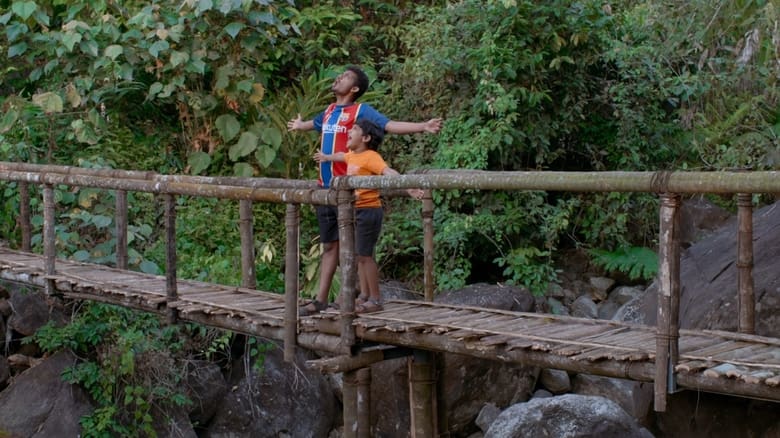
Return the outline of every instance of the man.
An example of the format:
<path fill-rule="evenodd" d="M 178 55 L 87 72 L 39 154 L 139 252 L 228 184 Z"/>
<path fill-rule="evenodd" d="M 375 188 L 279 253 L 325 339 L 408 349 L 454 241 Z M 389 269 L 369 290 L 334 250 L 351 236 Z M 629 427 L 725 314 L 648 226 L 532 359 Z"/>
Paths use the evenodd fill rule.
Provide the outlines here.
<path fill-rule="evenodd" d="M 303 121 L 300 115 L 295 119 L 288 122 L 288 130 L 293 131 L 297 130 L 304 131 L 315 130 L 321 133 L 321 142 L 320 153 L 328 155 L 347 152 L 348 133 L 358 119 L 367 119 L 381 127 L 388 133 L 403 134 L 426 132 L 436 134 L 441 128 L 442 121 L 439 117 L 420 123 L 393 121 L 369 105 L 355 102 L 365 93 L 369 85 L 368 76 L 357 66 L 350 66 L 334 80 L 331 88 L 336 100 L 311 120 Z M 324 310 L 327 306 L 329 289 L 339 261 L 339 242 L 337 216 L 337 208 L 333 206 L 317 206 L 317 214 L 321 242 L 323 246 L 318 293 L 314 301 L 299 309 L 299 315 L 305 316 Z M 329 161 L 319 163 L 319 186 L 325 188 L 329 188 L 333 178 L 346 175 L 346 163 Z"/>

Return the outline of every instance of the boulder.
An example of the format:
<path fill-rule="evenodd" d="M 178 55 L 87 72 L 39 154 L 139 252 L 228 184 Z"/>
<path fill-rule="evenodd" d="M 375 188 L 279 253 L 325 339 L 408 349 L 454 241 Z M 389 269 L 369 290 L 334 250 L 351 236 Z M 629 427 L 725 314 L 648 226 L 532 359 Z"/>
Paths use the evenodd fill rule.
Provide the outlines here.
<path fill-rule="evenodd" d="M 86 392 L 79 387 L 63 382 L 61 375 L 64 370 L 76 363 L 76 358 L 71 352 L 63 351 L 45 359 L 39 364 L 16 376 L 10 386 L 0 393 L 0 430 L 7 432 L 12 436 L 19 436 L 37 438 L 68 436 L 73 437 L 81 435 L 80 418 L 91 413 L 93 407 Z"/>
<path fill-rule="evenodd" d="M 305 367 L 306 360 L 315 358 L 313 353 L 303 349 L 297 349 L 294 364 L 284 362 L 282 347 L 274 342 L 274 347 L 266 351 L 261 371 L 255 368 L 255 361 L 251 358 L 241 358 L 234 362 L 232 369 L 235 374 L 228 379 L 230 389 L 219 402 L 215 413 L 202 436 L 211 438 L 276 437 L 282 436 L 303 437 L 325 437 L 335 426 L 334 421 L 340 419 L 336 399 L 327 380 L 320 373 Z"/>
<path fill-rule="evenodd" d="M 530 292 L 523 288 L 498 284 L 496 285 L 482 283 L 472 284 L 461 289 L 442 293 L 436 296 L 434 301 L 438 303 L 480 307 L 523 312 L 527 312 L 532 311 L 534 304 L 534 297 Z"/>
<path fill-rule="evenodd" d="M 735 331 L 738 325 L 737 312 L 737 220 L 731 220 L 704 240 L 699 241 L 682 253 L 680 267 L 681 287 L 680 310 L 680 329 L 712 329 Z M 780 203 L 776 203 L 754 212 L 753 232 L 754 266 L 753 270 L 754 290 L 756 301 L 756 333 L 763 336 L 780 337 L 780 270 L 777 265 L 780 255 Z M 655 326 L 658 285 L 654 282 L 643 295 L 642 308 L 644 323 Z"/>
<path fill-rule="evenodd" d="M 57 324 L 64 324 L 65 318 L 61 312 L 51 307 L 48 303 L 45 294 L 41 291 L 37 289 L 32 289 L 20 288 L 11 290 L 11 305 L 13 312 L 8 321 L 8 326 L 17 332 L 24 336 L 31 336 L 42 326 L 51 321 Z"/>
<path fill-rule="evenodd" d="M 566 371 L 553 369 L 543 369 L 540 374 L 539 383 L 547 390 L 554 394 L 561 394 L 567 392 L 571 389 L 571 383 L 569 375 Z"/>
<path fill-rule="evenodd" d="M 572 393 L 583 395 L 593 395 L 607 398 L 615 402 L 630 415 L 644 425 L 648 425 L 648 417 L 652 408 L 654 394 L 652 384 L 648 383 L 584 374 L 576 374 L 572 380 Z"/>
<path fill-rule="evenodd" d="M 219 366 L 212 362 L 197 360 L 192 360 L 187 363 L 187 374 L 184 381 L 185 387 L 185 394 L 193 402 L 190 407 L 189 418 L 193 423 L 203 425 L 209 422 L 216 412 L 219 405 L 219 401 L 224 397 L 228 390 L 228 386 Z"/>
<path fill-rule="evenodd" d="M 485 438 L 546 438 L 550 437 L 563 438 L 584 438 L 588 437 L 611 438 L 651 438 L 652 434 L 643 428 L 614 402 L 603 397 L 568 394 L 550 398 L 536 398 L 529 401 L 511 406 L 499 415 L 485 434 Z"/>
<path fill-rule="evenodd" d="M 589 295 L 582 295 L 575 300 L 570 306 L 571 314 L 572 316 L 577 317 L 593 319 L 598 317 L 599 308 Z"/>

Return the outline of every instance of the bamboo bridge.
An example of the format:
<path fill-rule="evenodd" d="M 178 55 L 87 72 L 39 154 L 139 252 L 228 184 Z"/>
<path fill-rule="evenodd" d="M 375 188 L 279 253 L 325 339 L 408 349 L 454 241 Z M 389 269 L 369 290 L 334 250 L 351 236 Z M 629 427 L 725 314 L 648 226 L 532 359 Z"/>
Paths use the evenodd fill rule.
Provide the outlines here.
<path fill-rule="evenodd" d="M 436 436 L 435 385 L 431 353 L 448 352 L 492 360 L 654 383 L 656 411 L 665 411 L 668 394 L 688 389 L 780 402 L 780 339 L 754 335 L 755 307 L 752 274 L 752 193 L 780 193 L 780 172 L 514 172 L 440 171 L 392 177 L 341 177 L 330 190 L 318 189 L 312 182 L 261 178 L 205 177 L 164 175 L 146 172 L 0 162 L 0 181 L 17 183 L 20 195 L 19 221 L 22 237 L 21 249 L 0 248 L 0 279 L 44 288 L 47 294 L 109 303 L 164 315 L 169 322 L 190 321 L 241 333 L 284 341 L 285 359 L 291 361 L 297 346 L 329 352 L 334 356 L 310 363 L 324 372 L 344 372 L 344 436 L 369 436 L 369 416 L 366 369 L 371 363 L 398 356 L 409 356 L 410 402 L 412 409 L 412 436 Z M 657 326 L 441 304 L 433 303 L 433 203 L 430 191 L 456 189 L 603 192 L 652 192 L 660 195 L 660 220 Z M 382 312 L 354 314 L 355 280 L 352 192 L 359 188 L 379 188 L 391 193 L 395 189 L 420 188 L 427 190 L 422 206 L 425 301 L 387 301 Z M 735 194 L 738 198 L 738 285 L 738 332 L 679 329 L 680 271 L 679 207 L 682 193 Z M 176 198 L 182 196 L 205 197 L 239 201 L 242 260 L 242 286 L 236 287 L 176 278 Z M 101 188 L 115 191 L 116 265 L 111 267 L 56 258 L 54 186 Z M 305 204 L 338 205 L 343 306 L 338 310 L 330 310 L 311 317 L 298 317 L 300 205 Z M 163 197 L 166 246 L 166 275 L 158 276 L 128 270 L 128 192 L 148 192 Z M 285 294 L 256 291 L 252 206 L 256 202 L 286 203 Z M 31 253 L 31 185 L 40 186 L 43 200 L 43 254 Z"/>

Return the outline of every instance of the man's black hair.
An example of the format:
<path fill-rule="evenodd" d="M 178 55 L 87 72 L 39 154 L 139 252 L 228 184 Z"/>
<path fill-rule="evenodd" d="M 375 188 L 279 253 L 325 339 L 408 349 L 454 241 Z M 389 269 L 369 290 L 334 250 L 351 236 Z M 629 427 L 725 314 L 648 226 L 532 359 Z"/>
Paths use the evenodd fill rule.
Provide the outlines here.
<path fill-rule="evenodd" d="M 355 100 L 359 99 L 367 90 L 369 86 L 369 79 L 367 75 L 363 70 L 358 67 L 354 65 L 351 65 L 345 68 L 347 69 L 345 70 L 353 72 L 356 76 L 356 85 L 359 89 L 354 95 Z"/>
<path fill-rule="evenodd" d="M 383 140 L 385 134 L 384 130 L 374 123 L 366 119 L 359 119 L 355 122 L 362 130 L 364 136 L 369 135 L 370 139 L 367 145 L 369 149 L 376 151 Z"/>

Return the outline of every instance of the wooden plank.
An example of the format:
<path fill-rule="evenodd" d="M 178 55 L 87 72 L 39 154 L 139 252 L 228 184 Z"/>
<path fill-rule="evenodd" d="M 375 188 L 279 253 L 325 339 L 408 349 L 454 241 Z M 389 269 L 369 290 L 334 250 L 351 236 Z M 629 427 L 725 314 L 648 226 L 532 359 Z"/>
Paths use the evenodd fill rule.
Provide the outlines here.
<path fill-rule="evenodd" d="M 704 370 L 703 375 L 709 378 L 725 378 L 727 372 L 737 369 L 735 365 L 727 363 L 721 364 L 711 368 Z"/>
<path fill-rule="evenodd" d="M 699 360 L 694 360 L 692 361 L 686 361 L 678 363 L 675 367 L 675 371 L 679 372 L 683 372 L 690 373 L 698 371 L 702 369 L 713 367 L 713 363 L 711 362 Z"/>
<path fill-rule="evenodd" d="M 695 359 L 699 359 L 703 358 L 707 360 L 718 354 L 724 353 L 745 347 L 750 345 L 750 344 L 743 342 L 727 340 L 722 342 L 692 351 L 690 351 L 679 355 L 682 357 Z"/>
<path fill-rule="evenodd" d="M 769 378 L 776 376 L 774 372 L 766 370 L 755 370 L 742 376 L 741 375 L 741 380 L 749 384 L 760 384 Z"/>

